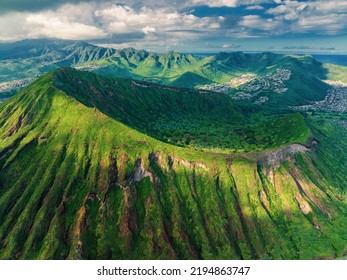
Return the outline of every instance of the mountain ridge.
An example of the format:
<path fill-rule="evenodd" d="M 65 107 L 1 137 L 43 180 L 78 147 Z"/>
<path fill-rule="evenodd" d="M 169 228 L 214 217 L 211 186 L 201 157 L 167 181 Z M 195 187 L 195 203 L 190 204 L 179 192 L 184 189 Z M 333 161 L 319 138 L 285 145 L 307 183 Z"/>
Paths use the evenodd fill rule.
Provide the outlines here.
<path fill-rule="evenodd" d="M 30 52 L 36 44 L 51 49 L 45 55 L 22 59 L 3 60 L 0 69 L 0 87 L 1 95 L 6 98 L 14 93 L 19 88 L 28 83 L 23 79 L 36 77 L 58 67 L 72 66 L 82 70 L 86 70 L 107 76 L 122 77 L 153 82 L 159 84 L 193 88 L 209 86 L 210 90 L 217 90 L 222 85 L 226 85 L 223 89 L 236 99 L 243 99 L 248 102 L 272 106 L 280 103 L 282 107 L 307 105 L 325 98 L 330 85 L 323 83 L 327 79 L 333 80 L 340 79 L 347 71 L 344 67 L 338 68 L 323 64 L 308 56 L 281 55 L 268 52 L 256 54 L 249 54 L 240 52 L 228 53 L 222 52 L 214 56 L 202 57 L 174 52 L 162 53 L 157 53 L 129 48 L 119 50 L 94 46 L 83 42 L 46 40 L 33 41 L 25 42 L 30 45 L 13 52 L 14 57 L 22 52 Z M 282 92 L 277 93 L 271 85 L 267 90 L 256 90 L 258 86 L 249 84 L 250 91 L 245 91 L 241 88 L 233 86 L 231 80 L 244 75 L 255 75 L 261 82 L 268 75 L 274 74 L 278 70 L 290 71 L 291 77 L 288 81 L 284 81 Z M 9 83 L 13 80 L 23 80 L 15 83 Z M 54 48 L 55 42 L 58 47 Z"/>
<path fill-rule="evenodd" d="M 107 78 L 64 68 L 45 75 L 0 106 L 0 242 L 0 259 L 291 259 L 334 258 L 343 255 L 347 249 L 344 241 L 347 208 L 344 176 L 346 168 L 345 155 L 346 137 L 332 119 L 321 119 L 319 114 L 304 118 L 317 143 L 307 150 L 284 157 L 277 166 L 272 163 L 234 157 L 179 146 L 157 140 L 126 125 L 109 112 L 105 114 L 98 109 L 116 106 L 103 94 L 113 94 L 114 100 L 122 100 L 121 94 L 148 107 L 151 91 L 174 96 L 183 94 L 158 85 L 146 84 L 148 90 L 127 80 Z M 87 100 L 99 100 L 100 104 L 87 106 L 76 99 L 79 95 L 87 97 L 92 94 Z M 88 91 L 84 91 L 78 81 L 89 80 Z M 189 95 L 199 100 L 205 100 L 205 95 L 198 92 Z M 135 100 L 131 95 L 141 93 L 143 97 Z M 290 115 L 282 121 L 288 125 L 292 119 Z M 249 112 L 249 118 L 257 112 Z M 112 82 L 114 87 L 106 87 Z"/>

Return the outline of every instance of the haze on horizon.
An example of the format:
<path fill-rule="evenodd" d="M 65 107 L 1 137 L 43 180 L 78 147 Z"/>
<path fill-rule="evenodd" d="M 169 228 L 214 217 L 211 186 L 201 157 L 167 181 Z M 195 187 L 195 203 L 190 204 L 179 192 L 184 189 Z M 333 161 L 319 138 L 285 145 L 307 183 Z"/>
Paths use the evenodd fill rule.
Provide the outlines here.
<path fill-rule="evenodd" d="M 347 53 L 347 1 L 330 1 L 326 0 L 308 1 L 273 0 L 182 0 L 171 1 L 139 0 L 109 0 L 103 1 L 79 0 L 0 0 L 0 42 L 11 42 L 25 39 L 52 38 L 87 41 L 94 44 L 118 48 L 131 47 L 161 52 L 171 50 L 187 52 L 248 51 L 252 52 L 262 51 L 304 53 Z"/>

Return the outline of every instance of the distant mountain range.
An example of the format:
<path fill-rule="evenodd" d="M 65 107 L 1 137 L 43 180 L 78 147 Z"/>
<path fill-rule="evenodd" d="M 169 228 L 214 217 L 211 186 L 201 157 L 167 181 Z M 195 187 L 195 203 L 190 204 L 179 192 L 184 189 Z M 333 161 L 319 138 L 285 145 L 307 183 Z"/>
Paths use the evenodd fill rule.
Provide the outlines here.
<path fill-rule="evenodd" d="M 347 68 L 340 66 L 324 65 L 316 60 L 311 56 L 303 56 L 283 55 L 270 53 L 246 54 L 241 52 L 227 53 L 220 53 L 214 56 L 204 57 L 173 52 L 163 53 L 155 53 L 130 48 L 118 50 L 96 46 L 82 42 L 46 39 L 40 40 L 28 40 L 6 44 L 0 44 L 0 93 L 4 99 L 29 83 L 32 79 L 59 67 L 70 66 L 82 70 L 86 70 L 107 76 L 128 78 L 147 81 L 160 84 L 180 87 L 208 89 L 214 91 L 222 91 L 230 94 L 236 99 L 241 99 L 251 102 L 266 105 L 300 106 L 324 99 L 330 86 L 324 83 L 325 79 L 346 81 Z M 232 81 L 246 75 L 253 78 L 240 83 Z M 282 80 L 281 73 L 288 73 L 286 79 Z"/>

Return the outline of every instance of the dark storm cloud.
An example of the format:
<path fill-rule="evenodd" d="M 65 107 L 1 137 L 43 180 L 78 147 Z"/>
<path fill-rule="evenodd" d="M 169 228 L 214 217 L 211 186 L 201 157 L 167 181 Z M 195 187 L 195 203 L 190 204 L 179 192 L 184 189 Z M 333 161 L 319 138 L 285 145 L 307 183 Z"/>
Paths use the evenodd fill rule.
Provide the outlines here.
<path fill-rule="evenodd" d="M 76 4 L 83 2 L 94 2 L 94 0 L 0 0 L 0 13 L 15 11 L 21 12 L 26 11 L 35 11 L 52 8 L 52 9 L 60 6 L 67 3 Z M 98 1 L 101 2 L 109 2 L 107 1 Z"/>

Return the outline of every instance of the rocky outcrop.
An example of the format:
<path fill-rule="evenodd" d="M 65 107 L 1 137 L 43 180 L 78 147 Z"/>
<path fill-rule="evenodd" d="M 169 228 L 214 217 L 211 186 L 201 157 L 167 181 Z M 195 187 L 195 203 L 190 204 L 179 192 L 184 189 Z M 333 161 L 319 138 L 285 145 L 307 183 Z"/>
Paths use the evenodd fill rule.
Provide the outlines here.
<path fill-rule="evenodd" d="M 265 152 L 263 156 L 262 156 L 258 159 L 258 163 L 273 166 L 275 170 L 276 169 L 280 166 L 282 162 L 286 161 L 290 161 L 293 162 L 294 160 L 294 156 L 299 153 L 303 153 L 309 150 L 308 149 L 307 147 L 301 144 L 291 144 L 289 145 L 274 151 L 271 151 Z"/>
<path fill-rule="evenodd" d="M 295 155 L 299 153 L 303 153 L 307 152 L 310 148 L 304 145 L 295 143 L 294 144 L 290 144 L 280 148 L 273 150 L 257 152 L 252 152 L 245 154 L 239 156 L 249 160 L 256 161 L 260 165 L 267 166 L 271 166 L 275 170 L 279 168 L 282 163 L 286 161 L 295 162 Z"/>
<path fill-rule="evenodd" d="M 144 168 L 141 162 L 142 162 L 141 159 L 137 159 L 135 163 L 135 170 L 133 178 L 134 182 L 138 182 L 142 181 L 145 177 L 149 177 L 151 181 L 152 183 L 153 181 L 153 177 L 152 173 L 151 173 L 145 169 Z"/>
<path fill-rule="evenodd" d="M 171 157 L 169 159 L 169 163 L 174 167 L 172 168 L 176 169 L 180 166 L 182 166 L 189 169 L 193 169 L 197 167 L 202 169 L 206 171 L 208 171 L 209 170 L 207 166 L 203 163 L 199 162 L 192 162 L 176 157 Z"/>

